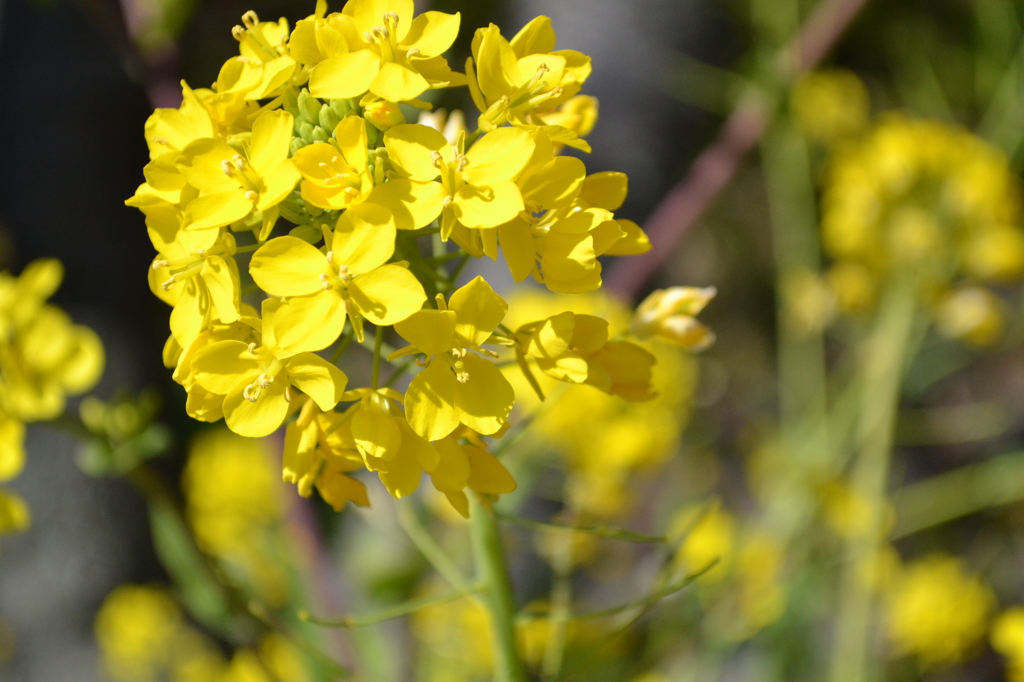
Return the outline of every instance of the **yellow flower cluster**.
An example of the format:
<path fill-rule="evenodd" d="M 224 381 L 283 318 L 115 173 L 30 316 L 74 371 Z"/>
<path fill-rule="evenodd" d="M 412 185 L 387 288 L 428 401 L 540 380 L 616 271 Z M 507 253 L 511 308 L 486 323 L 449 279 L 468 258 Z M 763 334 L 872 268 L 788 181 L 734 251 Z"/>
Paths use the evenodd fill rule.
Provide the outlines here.
<path fill-rule="evenodd" d="M 991 628 L 990 640 L 993 648 L 1008 659 L 1007 664 L 1007 682 L 1021 682 L 1024 678 L 1024 608 L 1016 606 L 1006 610 L 997 617 Z"/>
<path fill-rule="evenodd" d="M 193 441 L 182 479 L 186 515 L 200 550 L 218 561 L 235 585 L 245 585 L 265 603 L 273 607 L 283 604 L 287 596 L 288 585 L 287 564 L 282 558 L 288 556 L 282 525 L 285 508 L 271 450 L 265 441 L 243 438 L 221 427 L 202 433 Z"/>
<path fill-rule="evenodd" d="M 589 384 L 632 401 L 650 399 L 653 357 L 634 343 L 608 337 L 606 322 L 590 316 L 560 316 L 536 322 L 534 343 L 503 325 L 508 305 L 480 276 L 456 290 L 455 278 L 469 257 L 504 258 L 517 283 L 531 277 L 557 293 L 589 292 L 602 286 L 600 256 L 642 254 L 651 246 L 636 223 L 614 217 L 627 194 L 627 176 L 611 172 L 588 174 L 583 161 L 558 155 L 565 146 L 590 151 L 583 138 L 596 122 L 597 102 L 578 93 L 591 72 L 589 56 L 556 47 L 550 19 L 538 16 L 509 40 L 493 25 L 475 32 L 465 74 L 453 72 L 443 56 L 458 35 L 460 16 L 431 11 L 415 16 L 412 0 L 349 0 L 341 12 L 328 14 L 325 1 L 291 29 L 286 21 L 262 22 L 250 11 L 233 31 L 241 52 L 225 63 L 211 89 L 184 88 L 181 107 L 154 111 L 144 129 L 150 152 L 144 183 L 127 203 L 142 210 L 157 256 L 149 270 L 151 290 L 173 308 L 164 359 L 188 394 L 189 415 L 209 423 L 223 417 L 231 430 L 243 436 L 264 437 L 288 422 L 284 475 L 306 496 L 315 488 L 336 508 L 368 502 L 364 485 L 348 474 L 360 469 L 374 470 L 394 497 L 413 493 L 425 471 L 461 514 L 469 513 L 465 489 L 489 496 L 509 492 L 516 484 L 479 438 L 503 433 L 516 396 L 487 346 L 516 346 L 543 367 L 551 359 L 559 369 L 548 374 L 568 384 Z M 410 345 L 390 354 L 389 361 L 415 355 L 417 373 L 405 393 L 378 384 L 347 390 L 348 376 L 315 353 L 334 346 L 337 361 L 351 338 L 364 343 L 366 323 L 376 327 L 375 368 L 380 360 L 382 330 L 389 327 Z M 466 85 L 480 113 L 476 131 L 466 130 L 461 113 L 446 117 L 439 111 L 407 124 L 406 113 L 432 109 L 430 91 Z M 689 335 L 683 343 L 710 338 L 703 328 L 678 324 L 665 333 Z M 242 302 L 243 291 L 265 293 L 259 309 Z M 432 238 L 433 255 L 424 256 L 422 237 Z"/>
<path fill-rule="evenodd" d="M 934 308 L 941 332 L 978 343 L 991 342 L 1001 326 L 1000 306 L 984 285 L 1017 280 L 1024 274 L 1024 230 L 1021 225 L 1019 185 L 1004 154 L 969 132 L 943 123 L 887 115 L 856 142 L 841 148 L 833 155 L 823 196 L 822 221 L 824 247 L 835 262 L 826 277 L 840 311 L 850 313 L 870 308 L 883 281 L 899 273 L 915 275 L 921 283 L 926 303 Z"/>
<path fill-rule="evenodd" d="M 990 588 L 977 577 L 968 574 L 959 560 L 953 557 L 937 555 L 915 561 L 898 571 L 887 591 L 886 598 L 888 636 L 897 654 L 916 656 L 924 666 L 946 665 L 964 660 L 979 647 L 986 633 L 990 616 L 995 605 L 995 597 Z"/>
<path fill-rule="evenodd" d="M 0 483 L 12 479 L 22 471 L 25 463 L 24 439 L 26 423 L 53 419 L 64 413 L 66 396 L 81 394 L 94 386 L 103 370 L 104 350 L 98 336 L 89 328 L 74 324 L 65 312 L 46 300 L 58 289 L 63 277 L 63 265 L 54 259 L 42 259 L 30 263 L 17 278 L 7 272 L 0 272 Z M 0 488 L 0 534 L 21 531 L 29 525 L 29 512 L 21 497 Z"/>
<path fill-rule="evenodd" d="M 711 342 L 711 332 L 693 318 L 715 291 L 676 288 L 656 291 L 639 306 L 632 320 L 626 307 L 608 297 L 597 294 L 569 298 L 534 292 L 516 295 L 509 320 L 517 330 L 515 350 L 518 368 L 508 367 L 506 374 L 515 386 L 523 412 L 535 415 L 532 427 L 536 439 L 563 454 L 567 467 L 567 493 L 574 509 L 586 515 L 606 519 L 624 512 L 630 503 L 628 483 L 632 474 L 662 463 L 675 451 L 679 436 L 689 417 L 689 404 L 696 381 L 696 368 L 691 356 L 678 348 L 701 349 Z M 631 328 L 638 339 L 652 339 L 644 342 L 628 342 L 621 337 Z"/>
<path fill-rule="evenodd" d="M 166 590 L 160 587 L 125 584 L 118 587 L 107 596 L 96 617 L 95 632 L 100 651 L 102 672 L 115 682 L 274 682 L 281 680 L 300 682 L 311 679 L 301 656 L 288 641 L 275 634 L 265 636 L 256 648 L 238 648 L 230 660 L 226 659 L 217 643 L 187 623 L 178 605 Z"/>

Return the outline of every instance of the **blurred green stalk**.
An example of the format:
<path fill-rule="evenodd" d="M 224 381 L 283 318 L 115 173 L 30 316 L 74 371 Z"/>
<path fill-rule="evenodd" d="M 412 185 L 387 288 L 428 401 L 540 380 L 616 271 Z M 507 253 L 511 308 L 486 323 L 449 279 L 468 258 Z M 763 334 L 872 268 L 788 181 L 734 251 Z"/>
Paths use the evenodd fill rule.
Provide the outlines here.
<path fill-rule="evenodd" d="M 873 328 L 864 346 L 862 390 L 858 430 L 859 449 L 851 474 L 852 492 L 864 502 L 868 517 L 862 531 L 848 538 L 846 543 L 830 676 L 831 682 L 866 682 L 874 604 L 873 586 L 868 573 L 870 563 L 883 541 L 886 494 L 894 430 L 902 380 L 907 362 L 916 312 L 917 285 L 914 277 L 897 275 L 889 284 L 881 299 Z"/>
<path fill-rule="evenodd" d="M 470 495 L 471 517 L 471 533 L 475 566 L 483 603 L 489 612 L 492 629 L 492 641 L 494 668 L 494 682 L 527 682 L 527 677 L 517 651 L 514 620 L 516 613 L 516 606 L 504 553 L 499 527 L 493 511 L 479 502 L 475 495 Z"/>

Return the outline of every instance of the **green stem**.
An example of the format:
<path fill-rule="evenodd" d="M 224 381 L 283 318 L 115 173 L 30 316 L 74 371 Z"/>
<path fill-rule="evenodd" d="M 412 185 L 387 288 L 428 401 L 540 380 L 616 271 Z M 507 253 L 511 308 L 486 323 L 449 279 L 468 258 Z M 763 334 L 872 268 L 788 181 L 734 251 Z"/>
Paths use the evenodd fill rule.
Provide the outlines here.
<path fill-rule="evenodd" d="M 381 357 L 381 349 L 382 348 L 384 327 L 379 325 L 375 327 L 375 337 L 373 355 L 372 380 L 371 388 L 375 390 L 379 387 L 379 377 Z"/>
<path fill-rule="evenodd" d="M 337 364 L 337 363 L 351 342 L 354 336 L 354 327 L 349 324 L 340 342 L 337 346 L 330 360 L 331 364 Z"/>
<path fill-rule="evenodd" d="M 516 606 L 504 554 L 497 520 L 492 510 L 480 503 L 475 496 L 471 494 L 471 532 L 477 579 L 481 586 L 482 600 L 491 617 L 492 641 L 494 668 L 494 682 L 527 682 L 527 676 L 517 652 L 514 620 L 516 612 Z"/>
<path fill-rule="evenodd" d="M 396 501 L 397 517 L 399 525 L 420 552 L 443 578 L 457 590 L 467 590 L 470 584 L 461 571 L 425 528 L 408 502 Z"/>
<path fill-rule="evenodd" d="M 400 603 L 363 616 L 351 616 L 334 619 L 324 619 L 312 616 L 306 612 L 300 612 L 299 616 L 300 620 L 324 627 L 349 628 L 371 625 L 408 615 L 423 610 L 461 599 L 474 593 L 476 588 L 471 588 L 453 591 L 439 596 L 416 599 Z"/>
<path fill-rule="evenodd" d="M 891 283 L 882 298 L 872 332 L 866 340 L 858 435 L 859 449 L 851 475 L 852 492 L 865 503 L 867 518 L 864 530 L 847 540 L 839 593 L 839 609 L 830 673 L 832 682 L 864 682 L 870 678 L 868 667 L 871 627 L 875 610 L 872 585 L 865 577 L 865 565 L 875 554 L 883 541 L 886 511 L 886 495 L 894 429 L 902 380 L 910 349 L 916 307 L 917 285 L 913 277 L 905 277 Z"/>

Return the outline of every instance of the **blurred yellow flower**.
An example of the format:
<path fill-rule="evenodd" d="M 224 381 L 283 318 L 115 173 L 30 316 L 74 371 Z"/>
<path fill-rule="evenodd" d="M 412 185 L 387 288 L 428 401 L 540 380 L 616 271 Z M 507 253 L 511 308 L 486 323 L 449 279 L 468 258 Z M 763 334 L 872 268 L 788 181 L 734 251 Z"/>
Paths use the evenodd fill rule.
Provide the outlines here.
<path fill-rule="evenodd" d="M 991 590 L 980 578 L 968 574 L 960 560 L 949 556 L 935 555 L 912 562 L 897 574 L 885 597 L 887 633 L 897 655 L 915 655 L 925 667 L 944 665 L 962 661 L 976 654 L 987 630 L 990 616 L 995 604 L 995 598 Z"/>
<path fill-rule="evenodd" d="M 867 126 L 870 106 L 868 92 L 855 73 L 841 69 L 808 72 L 802 76 L 793 87 L 790 102 L 793 115 L 804 134 L 812 140 L 828 143 L 859 133 Z"/>

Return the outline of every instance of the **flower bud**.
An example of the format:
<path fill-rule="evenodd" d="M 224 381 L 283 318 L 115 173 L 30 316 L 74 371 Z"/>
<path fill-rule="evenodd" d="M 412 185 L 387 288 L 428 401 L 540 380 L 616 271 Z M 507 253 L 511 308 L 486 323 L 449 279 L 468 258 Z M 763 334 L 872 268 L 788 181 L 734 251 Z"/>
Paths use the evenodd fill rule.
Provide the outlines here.
<path fill-rule="evenodd" d="M 331 106 L 325 104 L 320 109 L 318 115 L 318 120 L 319 124 L 324 130 L 333 131 L 340 121 L 341 120 Z"/>
<path fill-rule="evenodd" d="M 368 104 L 365 108 L 364 115 L 366 120 L 381 131 L 385 131 L 396 125 L 402 124 L 406 122 L 404 117 L 398 105 L 387 101 L 379 101 Z"/>
<path fill-rule="evenodd" d="M 639 305 L 632 321 L 632 332 L 640 339 L 647 339 L 657 336 L 681 347 L 700 351 L 714 342 L 714 333 L 694 318 L 718 292 L 714 287 L 699 288 L 693 287 L 673 287 L 654 292 Z"/>
<path fill-rule="evenodd" d="M 940 304 L 935 312 L 936 326 L 939 332 L 948 338 L 960 339 L 977 346 L 990 346 L 1000 338 L 1004 329 L 1004 322 L 1001 302 L 989 289 L 981 287 L 966 287 L 952 293 Z"/>

